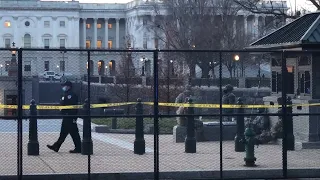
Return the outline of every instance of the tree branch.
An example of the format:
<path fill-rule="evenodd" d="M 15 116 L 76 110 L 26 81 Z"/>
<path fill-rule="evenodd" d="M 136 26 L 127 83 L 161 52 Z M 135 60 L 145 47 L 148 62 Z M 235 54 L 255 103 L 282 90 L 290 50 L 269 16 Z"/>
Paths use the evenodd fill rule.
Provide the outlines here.
<path fill-rule="evenodd" d="M 314 0 L 310 0 L 314 6 L 316 6 L 317 9 L 320 10 L 320 5 Z"/>
<path fill-rule="evenodd" d="M 252 13 L 256 14 L 273 15 L 278 16 L 282 16 L 286 18 L 295 19 L 300 16 L 298 14 L 290 15 L 283 11 L 279 11 L 278 7 L 276 10 L 272 5 L 270 9 L 268 8 L 259 8 L 258 5 L 258 1 L 255 0 L 254 2 L 250 1 L 245 1 L 245 2 L 241 0 L 234 0 L 235 3 L 244 9 Z"/>

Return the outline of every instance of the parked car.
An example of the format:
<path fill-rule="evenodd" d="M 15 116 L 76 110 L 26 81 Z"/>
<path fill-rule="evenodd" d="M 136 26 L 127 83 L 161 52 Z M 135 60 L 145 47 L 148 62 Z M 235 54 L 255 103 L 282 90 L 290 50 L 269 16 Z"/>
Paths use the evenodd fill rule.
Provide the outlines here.
<path fill-rule="evenodd" d="M 53 72 L 55 71 L 45 71 L 42 75 L 44 79 L 49 80 L 60 80 L 61 79 L 61 75 L 58 75 L 60 74 Z"/>

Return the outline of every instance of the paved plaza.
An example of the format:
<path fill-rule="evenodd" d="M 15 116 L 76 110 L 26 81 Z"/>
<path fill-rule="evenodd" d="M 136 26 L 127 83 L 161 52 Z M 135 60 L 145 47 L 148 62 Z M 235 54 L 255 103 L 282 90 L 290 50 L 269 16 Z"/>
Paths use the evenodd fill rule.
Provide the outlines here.
<path fill-rule="evenodd" d="M 133 150 L 134 134 L 105 134 L 92 132 L 94 148 L 94 153 L 91 157 L 91 173 L 119 173 L 142 172 L 153 172 L 154 168 L 153 139 L 153 135 L 145 135 L 146 145 L 146 154 L 142 155 L 134 155 Z M 28 133 L 24 130 L 23 139 L 23 174 L 67 174 L 86 173 L 88 169 L 88 157 L 80 154 L 69 154 L 68 151 L 74 147 L 70 135 L 58 153 L 53 152 L 46 148 L 46 144 L 52 144 L 59 136 L 60 121 L 56 120 L 39 120 L 39 132 L 40 156 L 27 156 Z M 184 153 L 184 143 L 174 143 L 171 135 L 159 135 L 160 143 L 160 162 L 159 166 L 161 172 L 183 172 L 188 171 L 192 172 L 199 171 L 219 171 L 220 165 L 220 159 L 219 142 L 201 142 L 197 143 L 197 153 L 193 154 Z M 234 152 L 234 142 L 226 140 L 223 144 L 223 170 L 255 170 L 278 169 L 282 169 L 282 147 L 278 145 L 262 145 L 256 148 L 257 167 L 250 168 L 243 166 L 245 152 Z M 0 137 L 0 152 L 2 156 L 0 163 L 0 175 L 16 175 L 17 171 L 17 138 L 15 121 L 2 121 Z M 288 169 L 316 169 L 320 167 L 320 155 L 319 150 L 301 150 L 288 152 Z M 4 125 L 9 126 L 4 129 Z M 15 125 L 15 128 L 10 127 Z"/>

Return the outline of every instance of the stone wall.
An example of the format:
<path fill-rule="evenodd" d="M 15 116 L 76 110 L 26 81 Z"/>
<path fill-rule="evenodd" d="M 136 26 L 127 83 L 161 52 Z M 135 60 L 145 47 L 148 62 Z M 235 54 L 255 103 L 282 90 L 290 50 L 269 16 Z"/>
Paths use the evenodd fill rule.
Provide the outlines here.
<path fill-rule="evenodd" d="M 0 77 L 0 103 L 3 104 L 7 104 L 6 100 L 6 96 L 9 95 L 18 95 L 17 78 L 15 77 Z M 32 98 L 32 79 L 30 78 L 24 78 L 23 83 L 23 104 L 30 104 L 30 102 Z M 0 113 L 1 115 L 5 115 L 5 113 L 6 109 L 0 109 Z"/>
<path fill-rule="evenodd" d="M 295 138 L 297 142 L 315 142 L 320 140 L 320 117 L 318 116 L 300 115 L 302 116 L 293 116 L 293 130 Z M 320 107 L 316 106 L 294 106 L 293 109 L 293 113 L 320 113 Z M 319 103 L 320 101 L 320 100 L 311 100 L 300 98 L 302 99 L 292 99 L 292 103 L 295 104 L 300 104 Z M 270 96 L 264 98 L 264 102 L 266 105 L 270 105 L 270 102 L 274 102 L 275 105 L 278 105 L 277 100 L 278 96 Z M 275 125 L 275 123 L 279 120 L 279 116 L 270 116 L 270 118 L 271 126 Z M 268 108 L 268 112 L 271 113 L 276 113 L 278 109 L 279 108 Z"/>

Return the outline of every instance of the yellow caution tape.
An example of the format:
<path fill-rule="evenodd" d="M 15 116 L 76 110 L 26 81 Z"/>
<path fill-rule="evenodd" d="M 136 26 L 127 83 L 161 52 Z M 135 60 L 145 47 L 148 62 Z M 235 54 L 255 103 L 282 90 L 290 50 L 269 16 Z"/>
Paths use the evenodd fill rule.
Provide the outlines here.
<path fill-rule="evenodd" d="M 207 109 L 216 108 L 220 108 L 220 104 L 198 104 L 178 103 L 163 103 L 159 102 L 158 104 L 159 106 L 174 107 L 186 107 L 205 108 L 209 108 Z M 36 106 L 38 110 L 51 110 L 72 109 L 79 109 L 83 108 L 83 105 L 70 105 L 66 106 L 56 105 L 38 105 Z M 283 106 L 281 105 L 234 105 L 224 104 L 223 103 L 222 108 L 272 108 L 279 108 Z M 91 108 L 99 108 L 114 107 L 128 105 L 136 104 L 136 102 L 126 102 L 122 103 L 116 103 L 96 104 L 91 104 Z M 293 106 L 291 107 L 298 106 L 302 107 L 311 106 L 320 106 L 320 103 L 315 103 L 311 104 L 301 104 L 287 105 L 287 107 Z M 0 109 L 16 109 L 19 107 L 16 105 L 0 105 Z M 30 105 L 24 105 L 23 104 L 22 109 L 26 110 L 30 109 Z M 154 105 L 154 102 L 142 102 L 142 104 L 147 105 Z"/>
<path fill-rule="evenodd" d="M 134 102 L 127 102 L 125 103 L 115 103 L 101 104 L 93 104 L 92 103 L 91 108 L 97 108 L 112 107 L 121 106 L 135 104 Z"/>

